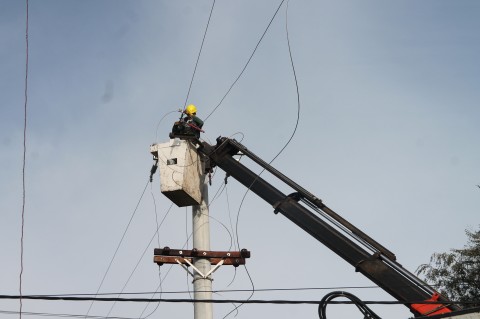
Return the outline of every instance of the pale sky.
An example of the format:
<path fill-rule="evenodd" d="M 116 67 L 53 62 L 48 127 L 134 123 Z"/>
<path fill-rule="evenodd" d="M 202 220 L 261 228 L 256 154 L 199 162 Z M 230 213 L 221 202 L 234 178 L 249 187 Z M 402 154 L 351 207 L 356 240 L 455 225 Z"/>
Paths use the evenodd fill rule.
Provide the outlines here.
<path fill-rule="evenodd" d="M 322 199 L 327 205 L 396 254 L 400 264 L 412 272 L 435 253 L 462 247 L 466 242 L 465 229 L 479 229 L 480 188 L 480 150 L 478 146 L 480 111 L 480 3 L 476 1 L 346 1 L 290 0 L 288 12 L 288 29 L 301 102 L 299 126 L 293 140 L 272 165 Z M 149 144 L 165 142 L 178 113 L 171 112 L 183 107 L 213 1 L 30 0 L 25 223 L 23 294 L 95 294 L 147 182 L 152 161 Z M 210 206 L 212 250 L 229 250 L 232 236 L 238 236 L 241 247 L 253 252 L 246 268 L 221 267 L 214 275 L 214 290 L 252 289 L 249 273 L 256 289 L 291 288 L 364 287 L 374 285 L 351 266 L 251 193 L 240 206 L 246 189 L 230 178 L 226 189 Z M 204 139 L 213 143 L 218 136 L 233 136 L 266 161 L 270 161 L 290 138 L 297 119 L 297 97 L 285 30 L 285 2 L 239 81 L 204 125 Z M 0 295 L 17 294 L 19 288 L 25 62 L 26 1 L 0 0 L 0 210 L 2 218 L 0 225 Z M 281 1 L 220 1 L 216 2 L 188 101 L 198 106 L 198 115 L 204 119 L 218 104 L 244 66 Z M 174 207 L 167 213 L 171 203 L 160 191 L 158 174 L 149 185 L 99 292 L 151 292 L 132 296 L 150 298 L 159 285 L 158 266 L 152 262 L 154 247 L 182 248 L 191 231 L 191 209 Z M 193 318 L 192 305 L 163 303 L 158 306 L 141 304 L 96 302 L 88 315 L 139 318 L 153 312 L 150 318 Z M 266 305 L 245 305 L 226 318 L 318 318 L 316 305 Z M 180 266 L 161 266 L 163 298 L 190 298 L 188 293 L 166 293 L 192 290 L 191 280 Z M 90 302 L 24 301 L 23 311 L 86 315 Z M 255 292 L 252 299 L 319 300 L 332 289 L 319 290 Z M 405 306 L 371 306 L 383 318 L 404 319 L 412 316 Z M 394 300 L 380 288 L 344 289 L 364 300 Z M 361 317 L 355 307 L 329 306 L 329 318 Z M 211 200 L 224 181 L 225 173 L 218 170 L 209 191 Z M 244 299 L 250 292 L 226 292 L 213 296 L 218 299 Z M 234 306 L 214 304 L 214 318 L 223 318 Z M 18 311 L 18 301 L 0 300 L 0 311 Z M 165 218 L 157 238 L 149 246 L 158 222 Z M 30 315 L 24 318 L 46 318 Z"/>

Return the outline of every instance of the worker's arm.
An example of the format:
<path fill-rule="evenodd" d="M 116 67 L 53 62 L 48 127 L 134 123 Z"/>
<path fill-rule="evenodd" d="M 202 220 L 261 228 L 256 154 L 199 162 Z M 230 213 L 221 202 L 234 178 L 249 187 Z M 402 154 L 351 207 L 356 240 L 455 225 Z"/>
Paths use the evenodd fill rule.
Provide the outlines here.
<path fill-rule="evenodd" d="M 201 119 L 196 116 L 192 116 L 192 120 L 196 126 L 198 126 L 199 128 L 203 128 L 202 127 L 204 123 Z"/>

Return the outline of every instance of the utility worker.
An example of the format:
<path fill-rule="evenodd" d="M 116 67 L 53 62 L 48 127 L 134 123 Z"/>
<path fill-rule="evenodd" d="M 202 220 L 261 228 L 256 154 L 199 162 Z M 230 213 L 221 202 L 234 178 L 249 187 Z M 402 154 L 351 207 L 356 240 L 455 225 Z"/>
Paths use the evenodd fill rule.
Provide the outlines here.
<path fill-rule="evenodd" d="M 187 115 L 186 122 L 195 125 L 196 127 L 189 126 L 194 129 L 198 132 L 198 136 L 204 123 L 200 118 L 196 116 L 197 110 L 195 106 L 196 105 L 191 104 L 186 107 L 184 113 Z"/>
<path fill-rule="evenodd" d="M 173 134 L 188 135 L 194 136 L 198 138 L 200 137 L 200 132 L 205 132 L 201 129 L 204 123 L 200 118 L 196 116 L 197 109 L 194 104 L 189 104 L 182 113 L 186 115 L 186 117 L 180 119 L 180 121 L 175 122 L 172 132 Z"/>

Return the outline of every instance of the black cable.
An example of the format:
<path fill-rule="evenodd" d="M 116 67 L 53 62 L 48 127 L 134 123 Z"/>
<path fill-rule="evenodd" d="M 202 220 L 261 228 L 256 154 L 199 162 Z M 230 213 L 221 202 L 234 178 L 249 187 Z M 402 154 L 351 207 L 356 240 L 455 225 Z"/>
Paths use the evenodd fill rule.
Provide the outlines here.
<path fill-rule="evenodd" d="M 148 249 L 158 233 L 160 228 L 168 215 L 170 211 L 173 206 L 173 202 L 167 211 L 160 224 L 157 228 L 156 231 L 145 248 L 143 252 L 137 262 L 134 268 L 131 272 L 123 287 L 121 291 L 118 295 L 118 297 L 121 295 L 127 286 L 141 262 Z M 109 317 L 110 313 L 112 312 L 116 302 L 114 302 L 107 314 L 106 317 Z"/>
<path fill-rule="evenodd" d="M 377 286 L 338 286 L 336 287 L 311 287 L 289 288 L 264 288 L 254 290 L 257 292 L 280 292 L 284 291 L 286 292 L 299 291 L 322 290 L 328 290 L 351 289 L 382 289 Z M 164 291 L 160 293 L 156 291 L 152 292 L 124 292 L 120 293 L 118 292 L 100 293 L 96 294 L 92 293 L 58 294 L 35 294 L 35 296 L 45 296 L 49 297 L 53 296 L 57 297 L 80 296 L 94 296 L 123 295 L 150 295 L 159 293 L 160 294 L 183 294 L 188 292 L 186 291 Z M 203 290 L 198 292 L 224 293 L 243 292 L 250 292 L 250 289 L 217 289 L 209 291 Z M 397 287 L 408 287 L 406 286 L 394 286 Z"/>
<path fill-rule="evenodd" d="M 213 11 L 215 4 L 215 0 L 214 0 L 212 4 L 212 5 L 207 23 L 204 33 L 202 41 L 194 69 L 189 87 L 185 101 L 184 106 L 184 110 L 186 107 L 187 103 L 192 85 L 201 54 L 206 36 L 209 25 Z M 183 117 L 183 112 L 182 115 Z"/>
<path fill-rule="evenodd" d="M 287 1 L 286 20 L 286 29 L 287 41 L 289 50 L 289 54 L 295 82 L 297 97 L 297 117 L 295 126 L 293 131 L 289 139 L 277 154 L 268 164 L 272 164 L 275 159 L 281 154 L 290 143 L 296 133 L 298 127 L 300 115 L 300 96 L 297 78 L 294 65 L 289 38 L 288 31 L 288 3 Z M 260 176 L 266 169 L 264 167 L 252 183 L 247 189 L 243 196 L 237 213 L 236 228 L 237 246 L 240 247 L 238 232 L 238 230 L 240 211 L 246 197 L 251 188 Z M 255 292 L 253 282 L 246 266 L 244 265 L 248 276 L 252 284 L 252 293 L 248 299 L 248 300 L 252 297 Z M 283 3 L 283 0 L 282 2 L 277 10 L 278 11 Z"/>
<path fill-rule="evenodd" d="M 161 123 L 166 116 L 173 113 L 177 113 L 178 111 L 179 110 L 176 110 L 172 111 L 165 113 L 163 117 L 161 118 L 157 124 L 155 132 L 155 136 L 154 141 L 155 141 L 154 145 L 156 143 L 158 134 L 158 130 Z"/>
<path fill-rule="evenodd" d="M 306 304 L 319 305 L 321 302 L 317 300 L 277 300 L 273 299 L 269 300 L 265 299 L 251 299 L 247 300 L 241 299 L 185 299 L 175 299 L 157 298 L 153 299 L 149 298 L 125 298 L 103 297 L 83 297 L 49 296 L 23 295 L 22 298 L 28 300 L 59 301 L 73 301 L 77 302 L 84 301 L 122 302 L 151 303 L 151 302 L 186 303 L 204 303 L 221 304 L 230 303 L 253 304 Z M 365 304 L 388 305 L 430 304 L 445 304 L 441 302 L 423 301 L 412 300 L 410 301 L 361 301 Z M 0 295 L 0 300 L 12 299 L 15 300 L 20 299 L 20 295 Z M 329 300 L 327 304 L 355 304 L 355 302 L 351 300 L 345 301 L 337 301 Z M 476 300 L 472 302 L 449 301 L 448 304 L 470 305 L 477 304 Z"/>
<path fill-rule="evenodd" d="M 154 205 L 155 217 L 157 228 L 156 227 L 157 243 L 158 247 L 160 247 L 160 238 L 159 229 L 166 217 L 166 216 L 163 218 L 160 224 L 158 222 L 158 216 L 156 206 L 156 204 L 155 197 L 151 189 L 151 194 Z M 163 297 L 162 296 L 163 291 L 162 282 L 161 271 L 161 267 L 158 267 L 159 285 L 159 298 Z M 157 303 L 154 309 L 146 316 L 143 319 L 147 318 L 156 312 L 161 303 Z M 149 305 L 148 303 L 138 318 L 142 318 L 143 314 L 148 307 Z M 156 291 L 152 294 L 152 299 L 158 291 L 158 287 Z M 173 206 L 173 203 L 172 203 L 167 214 Z"/>
<path fill-rule="evenodd" d="M 204 124 L 208 119 L 217 109 L 223 102 L 226 97 L 240 78 L 249 64 L 255 53 L 260 44 L 269 28 L 277 14 L 282 5 L 285 0 L 282 0 L 275 12 L 259 40 L 256 45 L 252 53 L 243 68 L 240 73 L 231 85 L 227 91 L 218 104 L 209 114 L 204 120 Z"/>
<path fill-rule="evenodd" d="M 26 27 L 25 31 L 26 49 L 25 74 L 24 91 L 24 111 L 23 144 L 22 178 L 22 199 L 21 222 L 20 250 L 20 261 L 19 284 L 19 291 L 20 297 L 22 294 L 22 281 L 23 277 L 24 265 L 24 233 L 25 217 L 26 195 L 25 177 L 26 167 L 26 148 L 27 126 L 27 112 L 28 90 L 28 76 L 29 54 L 29 40 L 28 36 L 29 16 L 29 4 L 28 0 L 26 0 Z M 22 315 L 22 306 L 23 308 L 22 297 L 19 300 L 19 314 L 20 319 L 21 319 Z"/>
<path fill-rule="evenodd" d="M 229 220 L 231 229 L 234 237 L 233 239 L 237 244 L 236 250 L 240 250 L 240 248 L 238 245 L 238 241 L 236 235 L 237 235 L 235 231 L 234 231 L 232 218 L 231 213 L 229 196 L 228 195 L 227 178 L 228 176 L 225 177 L 225 182 L 224 187 L 225 185 L 225 190 L 227 206 Z"/>
<path fill-rule="evenodd" d="M 297 117 L 295 126 L 293 131 L 289 139 L 281 149 L 275 156 L 268 164 L 272 164 L 275 159 L 282 153 L 292 140 L 297 130 L 299 124 L 300 112 L 301 107 L 300 106 L 300 97 L 298 83 L 296 75 L 295 68 L 292 55 L 291 50 L 288 33 L 288 3 L 287 1 L 286 22 L 286 30 L 289 53 L 291 64 L 295 81 L 297 97 Z M 243 196 L 240 206 L 239 211 L 247 194 L 255 182 L 257 180 L 254 180 Z M 238 237 L 238 226 L 239 214 L 237 214 L 237 239 Z M 257 176 L 257 179 L 265 171 L 265 167 Z M 240 245 L 237 241 L 238 247 L 240 247 Z"/>
<path fill-rule="evenodd" d="M 151 297 L 150 299 L 153 300 L 156 293 L 157 295 L 159 289 L 160 291 L 160 299 L 163 292 L 162 289 L 162 284 L 170 272 L 174 265 L 172 263 L 164 276 L 162 280 L 161 278 L 159 284 L 157 287 L 154 293 L 148 293 L 153 295 Z M 149 305 L 149 303 L 147 303 L 147 304 L 142 311 L 142 312 L 138 318 L 140 319 L 143 315 L 147 309 Z M 155 308 L 151 313 L 144 317 L 143 318 L 147 318 L 153 314 L 156 310 L 158 308 Z M 160 303 L 159 301 L 158 305 Z M 159 275 L 160 277 L 160 272 Z"/>
<path fill-rule="evenodd" d="M 27 315 L 42 316 L 49 317 L 70 318 L 85 318 L 85 317 L 85 315 L 75 314 L 55 313 L 35 312 L 22 312 L 22 315 Z M 0 310 L 0 314 L 11 315 L 17 315 L 21 313 L 17 311 L 14 311 Z M 86 317 L 88 319 L 103 319 L 106 317 L 102 316 L 100 316 L 90 315 Z M 139 318 L 123 317 L 109 317 L 109 319 L 137 319 Z"/>
<path fill-rule="evenodd" d="M 145 319 L 149 317 L 156 312 L 160 305 L 160 302 L 158 302 L 155 307 L 149 314 L 142 318 L 143 314 L 148 307 L 149 305 L 148 303 L 146 306 L 138 318 L 139 319 Z M 159 285 L 160 292 L 159 293 L 159 298 L 162 298 L 163 289 L 162 284 L 163 281 L 161 275 L 161 267 L 158 267 Z M 155 294 L 153 294 L 152 297 L 153 298 Z"/>
<path fill-rule="evenodd" d="M 95 296 L 98 295 L 99 292 L 102 286 L 111 267 L 116 256 L 123 241 L 131 223 L 136 213 L 140 203 L 143 197 L 149 183 L 148 179 L 147 182 L 140 197 L 134 210 L 126 227 L 122 236 L 112 257 L 106 271 L 105 272 L 98 288 L 97 289 Z M 92 301 L 89 307 L 85 316 L 85 318 L 87 318 L 94 303 L 95 299 L 92 299 Z"/>
<path fill-rule="evenodd" d="M 342 291 L 334 291 L 324 296 L 320 302 L 318 309 L 319 319 L 327 319 L 326 314 L 326 307 L 333 299 L 343 297 L 341 298 L 346 298 L 352 301 L 362 313 L 364 315 L 364 319 L 382 319 L 378 315 L 369 308 L 364 302 L 354 295 L 350 293 Z"/>

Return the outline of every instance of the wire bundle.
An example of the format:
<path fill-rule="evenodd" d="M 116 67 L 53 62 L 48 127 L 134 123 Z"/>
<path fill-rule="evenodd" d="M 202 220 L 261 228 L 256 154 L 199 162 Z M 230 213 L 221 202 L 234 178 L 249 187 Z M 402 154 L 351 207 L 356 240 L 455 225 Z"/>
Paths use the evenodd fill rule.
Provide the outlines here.
<path fill-rule="evenodd" d="M 326 307 L 333 299 L 341 297 L 346 298 L 352 301 L 362 313 L 365 319 L 382 319 L 378 315 L 371 310 L 364 302 L 354 295 L 350 293 L 342 291 L 334 291 L 324 296 L 320 302 L 318 310 L 319 318 L 322 319 L 327 319 L 326 312 Z"/>

